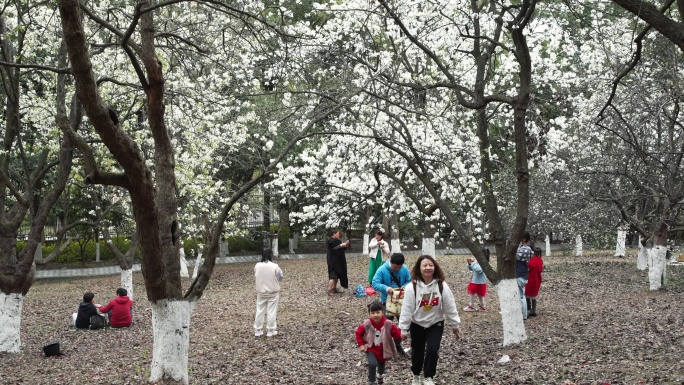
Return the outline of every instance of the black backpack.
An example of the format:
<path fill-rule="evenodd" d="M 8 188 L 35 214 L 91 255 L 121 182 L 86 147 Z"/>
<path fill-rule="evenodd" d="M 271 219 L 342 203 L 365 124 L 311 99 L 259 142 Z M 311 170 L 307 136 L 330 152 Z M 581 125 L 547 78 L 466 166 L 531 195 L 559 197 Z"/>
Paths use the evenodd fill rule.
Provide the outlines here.
<path fill-rule="evenodd" d="M 96 314 L 90 317 L 90 324 L 89 329 L 91 330 L 102 329 L 106 327 L 107 325 L 107 321 L 105 316 Z"/>

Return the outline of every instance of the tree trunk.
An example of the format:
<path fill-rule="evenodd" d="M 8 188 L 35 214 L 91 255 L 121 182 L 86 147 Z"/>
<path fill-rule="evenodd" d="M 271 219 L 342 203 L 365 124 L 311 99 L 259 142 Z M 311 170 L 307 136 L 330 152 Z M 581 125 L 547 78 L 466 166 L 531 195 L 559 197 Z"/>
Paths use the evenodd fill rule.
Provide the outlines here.
<path fill-rule="evenodd" d="M 122 269 L 120 276 L 120 287 L 127 290 L 127 296 L 132 300 L 134 299 L 133 294 L 133 273 L 132 269 Z"/>
<path fill-rule="evenodd" d="M 290 245 L 290 253 L 295 253 L 295 250 L 298 249 L 298 237 L 299 235 L 297 231 L 293 231 L 291 234 L 289 242 L 290 242 L 289 247 Z"/>
<path fill-rule="evenodd" d="M 199 252 L 195 262 L 194 270 L 193 271 L 192 278 L 193 280 L 198 277 L 197 276 L 203 262 L 202 253 L 203 252 Z"/>
<path fill-rule="evenodd" d="M 437 219 L 435 218 L 429 217 L 425 219 L 423 234 L 422 247 L 421 251 L 423 255 L 429 255 L 434 258 L 436 257 L 435 248 L 435 234 L 437 227 Z"/>
<path fill-rule="evenodd" d="M 638 238 L 638 245 L 639 247 L 637 257 L 637 269 L 641 271 L 647 270 L 648 266 L 648 250 L 643 244 L 643 239 L 641 235 L 639 235 Z"/>
<path fill-rule="evenodd" d="M 34 257 L 34 261 L 37 263 L 40 263 L 43 259 L 42 247 L 42 243 L 39 243 L 36 249 Z"/>
<path fill-rule="evenodd" d="M 180 271 L 181 277 L 188 278 L 189 276 L 188 266 L 187 261 L 185 257 L 185 253 L 183 248 L 181 246 L 180 251 L 180 265 L 181 269 Z"/>
<path fill-rule="evenodd" d="M 391 239 L 390 243 L 391 253 L 401 253 L 401 246 L 399 230 L 399 222 L 397 213 L 392 210 L 391 215 L 389 219 L 391 228 Z"/>
<path fill-rule="evenodd" d="M 583 255 L 583 244 L 581 235 L 577 235 L 576 239 L 575 250 L 575 256 L 580 257 Z"/>
<path fill-rule="evenodd" d="M 220 241 L 219 248 L 219 257 L 225 257 L 229 254 L 229 250 L 228 243 L 225 239 L 223 239 Z"/>
<path fill-rule="evenodd" d="M 370 236 L 367 230 L 364 234 L 363 238 L 362 253 L 363 256 L 368 257 L 369 253 L 369 248 Z"/>
<path fill-rule="evenodd" d="M 278 233 L 274 234 L 274 237 L 271 242 L 271 246 L 274 258 L 279 256 L 278 243 Z"/>
<path fill-rule="evenodd" d="M 649 287 L 651 291 L 658 291 L 666 285 L 666 256 L 667 248 L 662 245 L 658 245 L 648 250 L 647 255 L 648 255 L 649 281 Z"/>
<path fill-rule="evenodd" d="M 547 234 L 545 237 L 545 255 L 546 257 L 550 257 L 551 255 L 551 249 L 550 244 L 551 244 L 549 235 Z"/>
<path fill-rule="evenodd" d="M 163 380 L 165 384 L 172 383 L 188 384 L 188 361 L 190 326 L 190 320 L 195 302 L 187 300 L 168 300 L 164 299 L 151 303 L 152 313 L 152 324 L 154 340 L 153 345 L 153 354 L 149 381 L 155 383 Z"/>
<path fill-rule="evenodd" d="M 21 316 L 24 296 L 19 293 L 15 293 L 7 294 L 0 292 L 0 326 L 0 352 L 19 353 L 21 349 L 20 329 L 21 323 Z"/>
<path fill-rule="evenodd" d="M 523 321 L 521 302 L 516 279 L 503 279 L 495 286 L 499 299 L 503 328 L 504 340 L 502 345 L 507 346 L 521 343 L 527 339 L 526 333 Z"/>
<path fill-rule="evenodd" d="M 619 227 L 617 231 L 617 236 L 616 247 L 615 256 L 618 257 L 624 257 L 626 254 L 626 246 L 625 248 L 626 235 L 627 231 L 623 228 Z"/>

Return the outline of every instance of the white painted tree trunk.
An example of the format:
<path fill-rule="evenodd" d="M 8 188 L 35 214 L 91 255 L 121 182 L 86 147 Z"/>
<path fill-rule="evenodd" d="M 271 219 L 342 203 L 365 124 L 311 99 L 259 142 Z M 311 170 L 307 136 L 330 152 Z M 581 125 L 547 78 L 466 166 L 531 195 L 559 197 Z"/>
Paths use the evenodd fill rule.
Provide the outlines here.
<path fill-rule="evenodd" d="M 637 268 L 639 271 L 643 271 L 647 269 L 648 267 L 648 249 L 644 247 L 642 243 L 642 238 L 640 234 L 638 244 L 639 248 L 637 256 Z"/>
<path fill-rule="evenodd" d="M 276 237 L 270 242 L 272 242 L 271 244 L 272 248 L 273 256 L 277 258 L 279 256 L 278 247 L 278 238 Z"/>
<path fill-rule="evenodd" d="M 21 349 L 20 329 L 21 321 L 21 316 L 24 296 L 19 293 L 12 293 L 8 295 L 0 291 L 0 352 L 15 353 L 19 353 Z"/>
<path fill-rule="evenodd" d="M 38 247 L 36 249 L 34 256 L 34 261 L 39 262 L 40 260 L 41 262 L 43 258 L 42 247 L 42 243 L 39 243 Z"/>
<path fill-rule="evenodd" d="M 527 339 L 522 313 L 522 307 L 516 279 L 504 279 L 497 284 L 496 287 L 500 305 L 504 336 L 503 345 L 507 346 L 520 343 Z"/>
<path fill-rule="evenodd" d="M 190 326 L 190 320 L 195 302 L 183 300 L 172 301 L 168 300 L 161 300 L 151 304 L 152 311 L 153 343 L 153 357 L 151 367 L 150 382 L 155 383 L 164 380 L 170 380 L 179 381 L 185 384 L 189 384 L 188 371 L 188 361 Z"/>
<path fill-rule="evenodd" d="M 626 246 L 625 248 L 626 235 L 627 231 L 621 228 L 618 228 L 617 235 L 616 247 L 615 256 L 618 257 L 624 257 L 626 254 Z"/>
<path fill-rule="evenodd" d="M 663 288 L 666 283 L 666 256 L 667 248 L 663 246 L 655 246 L 648 251 L 649 282 L 650 290 L 655 291 Z"/>
<path fill-rule="evenodd" d="M 433 257 L 434 258 L 436 257 L 435 250 L 435 238 L 423 238 L 422 243 L 422 255 L 429 255 Z"/>
<path fill-rule="evenodd" d="M 551 255 L 551 241 L 549 235 L 547 234 L 545 238 L 545 255 L 546 257 L 550 257 Z"/>
<path fill-rule="evenodd" d="M 582 256 L 583 254 L 583 244 L 581 235 L 577 235 L 576 239 L 575 250 L 575 256 Z"/>
<path fill-rule="evenodd" d="M 126 289 L 127 291 L 127 295 L 131 300 L 135 299 L 133 297 L 133 279 L 132 277 L 133 273 L 132 269 L 127 269 L 129 270 L 122 270 L 120 276 L 120 287 Z"/>
<path fill-rule="evenodd" d="M 224 240 L 222 240 L 219 245 L 219 257 L 225 257 L 229 254 L 229 250 L 228 243 Z"/>
<path fill-rule="evenodd" d="M 289 238 L 288 247 L 288 251 L 290 254 L 294 254 L 295 251 L 294 250 L 295 241 L 294 238 Z"/>
<path fill-rule="evenodd" d="M 391 253 L 401 253 L 401 243 L 399 239 L 391 239 L 390 244 Z"/>
<path fill-rule="evenodd" d="M 203 259 L 202 252 L 199 252 L 198 256 L 196 260 L 192 276 L 193 281 L 197 276 L 198 274 L 198 272 L 203 262 Z"/>
<path fill-rule="evenodd" d="M 99 241 L 96 240 L 95 247 L 96 258 L 95 262 L 99 263 L 100 261 L 100 245 Z"/>
<path fill-rule="evenodd" d="M 363 240 L 363 242 L 362 255 L 367 257 L 369 254 L 369 247 L 370 237 L 367 231 L 364 235 Z"/>
<path fill-rule="evenodd" d="M 180 273 L 181 277 L 186 278 L 190 277 L 189 276 L 188 265 L 185 256 L 184 248 L 180 247 Z"/>

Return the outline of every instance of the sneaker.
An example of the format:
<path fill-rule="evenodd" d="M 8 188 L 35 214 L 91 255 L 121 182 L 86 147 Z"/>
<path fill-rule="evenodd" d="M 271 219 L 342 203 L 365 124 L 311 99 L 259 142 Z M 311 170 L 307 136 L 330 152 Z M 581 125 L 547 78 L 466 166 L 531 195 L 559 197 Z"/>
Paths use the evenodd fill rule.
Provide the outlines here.
<path fill-rule="evenodd" d="M 268 331 L 267 333 L 267 337 L 272 337 L 277 335 L 279 333 L 275 330 L 271 331 Z"/>
<path fill-rule="evenodd" d="M 485 311 L 488 310 L 484 307 L 480 307 L 476 310 L 479 311 Z"/>
<path fill-rule="evenodd" d="M 377 376 L 377 384 L 380 385 L 384 384 L 383 375 L 379 374 Z"/>
<path fill-rule="evenodd" d="M 422 385 L 421 377 L 418 375 L 414 375 L 413 378 L 412 383 L 410 384 L 415 385 Z"/>
<path fill-rule="evenodd" d="M 408 347 L 404 349 L 404 353 L 408 356 L 410 357 L 411 355 L 411 347 Z"/>
<path fill-rule="evenodd" d="M 435 385 L 435 384 L 432 378 L 430 377 L 426 377 L 424 380 L 423 384 L 426 385 Z"/>
<path fill-rule="evenodd" d="M 462 309 L 466 312 L 473 312 L 477 310 L 475 308 L 471 306 L 468 306 Z"/>
<path fill-rule="evenodd" d="M 254 336 L 257 337 L 263 336 L 264 332 L 263 334 L 263 331 L 259 330 L 257 331 L 255 331 Z"/>

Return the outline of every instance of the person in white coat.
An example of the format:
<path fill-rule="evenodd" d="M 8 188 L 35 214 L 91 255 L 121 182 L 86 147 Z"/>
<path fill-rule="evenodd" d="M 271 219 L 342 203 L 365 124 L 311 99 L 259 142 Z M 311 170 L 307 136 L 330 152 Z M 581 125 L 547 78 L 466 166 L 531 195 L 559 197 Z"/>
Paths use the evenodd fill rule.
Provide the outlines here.
<path fill-rule="evenodd" d="M 255 283 L 257 295 L 256 304 L 256 313 L 254 325 L 255 333 L 255 337 L 263 336 L 263 328 L 266 317 L 267 336 L 270 337 L 277 335 L 277 329 L 276 318 L 279 299 L 280 287 L 280 281 L 283 277 L 283 273 L 280 267 L 276 263 L 272 261 L 273 255 L 272 250 L 268 249 L 263 251 L 262 256 L 262 261 L 255 265 Z"/>
<path fill-rule="evenodd" d="M 377 230 L 374 237 L 369 243 L 370 252 L 369 253 L 370 262 L 369 260 L 368 281 L 368 285 L 372 286 L 373 279 L 377 271 L 384 262 L 390 255 L 389 245 L 383 239 L 384 234 L 382 230 Z"/>
<path fill-rule="evenodd" d="M 404 300 L 400 316 L 399 327 L 402 333 L 402 339 L 405 340 L 410 334 L 412 351 L 411 357 L 412 361 L 411 369 L 414 375 L 412 385 L 434 385 L 433 378 L 436 374 L 438 354 L 445 325 L 445 321 L 449 323 L 454 335 L 460 338 L 460 319 L 453 294 L 446 282 L 444 274 L 434 258 L 428 255 L 421 255 L 412 269 L 412 282 L 405 287 Z M 421 381 L 421 371 L 424 375 L 424 382 Z"/>

